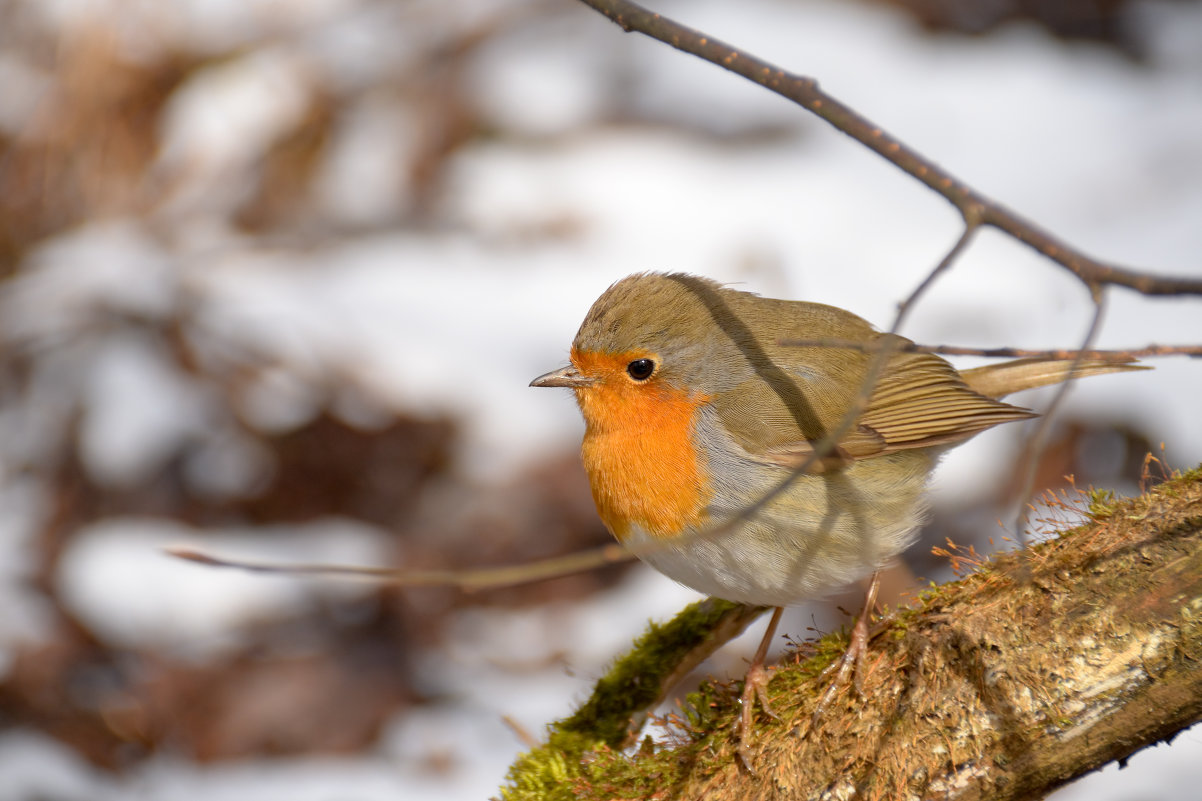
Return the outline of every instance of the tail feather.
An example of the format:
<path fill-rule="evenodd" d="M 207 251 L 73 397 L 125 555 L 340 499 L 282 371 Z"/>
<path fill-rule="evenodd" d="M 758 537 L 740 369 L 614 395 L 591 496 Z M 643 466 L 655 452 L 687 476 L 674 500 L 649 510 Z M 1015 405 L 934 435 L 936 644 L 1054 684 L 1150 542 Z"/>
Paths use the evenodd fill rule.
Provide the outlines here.
<path fill-rule="evenodd" d="M 1134 358 L 1121 361 L 1090 359 L 1082 360 L 1072 372 L 1073 360 L 1053 360 L 1038 358 L 1028 358 L 961 371 L 961 375 L 970 388 L 986 396 L 998 399 L 1015 392 L 1060 383 L 1071 378 L 1078 378 L 1102 374 L 1153 369 L 1136 363 Z"/>

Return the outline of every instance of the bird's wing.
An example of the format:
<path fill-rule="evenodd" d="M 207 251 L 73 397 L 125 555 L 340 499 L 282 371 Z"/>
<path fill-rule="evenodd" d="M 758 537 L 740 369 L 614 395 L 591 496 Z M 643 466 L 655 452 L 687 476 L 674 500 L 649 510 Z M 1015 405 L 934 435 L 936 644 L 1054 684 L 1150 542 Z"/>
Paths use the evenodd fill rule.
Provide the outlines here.
<path fill-rule="evenodd" d="M 814 461 L 808 472 L 822 472 L 857 460 L 906 449 L 956 443 L 997 424 L 1036 416 L 1033 412 L 989 398 L 969 388 L 950 364 L 935 355 L 919 353 L 899 353 L 892 357 L 854 425 L 840 437 L 833 451 Z M 795 467 L 812 458 L 818 441 L 843 424 L 843 419 L 856 400 L 861 381 L 837 380 L 828 373 L 808 369 L 795 371 L 795 391 L 784 391 L 757 376 L 712 401 L 727 431 L 753 459 L 780 466 Z"/>
<path fill-rule="evenodd" d="M 868 407 L 859 420 L 860 424 L 880 434 L 887 443 L 886 451 L 958 442 L 995 425 L 1036 416 L 1034 412 L 986 396 L 970 388 L 951 365 L 937 356 L 924 353 L 900 353 L 893 357 L 871 396 Z"/>

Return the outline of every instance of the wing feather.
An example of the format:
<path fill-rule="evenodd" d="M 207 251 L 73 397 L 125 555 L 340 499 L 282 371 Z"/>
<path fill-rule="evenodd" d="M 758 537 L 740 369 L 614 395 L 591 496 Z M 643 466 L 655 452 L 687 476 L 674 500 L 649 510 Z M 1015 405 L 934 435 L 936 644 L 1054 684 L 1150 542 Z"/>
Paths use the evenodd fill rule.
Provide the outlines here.
<path fill-rule="evenodd" d="M 851 461 L 907 449 L 957 443 L 997 424 L 1033 417 L 1035 413 L 986 396 L 970 388 L 949 363 L 931 354 L 903 353 L 891 359 L 853 430 L 840 440 L 834 452 L 813 463 L 809 472 L 822 472 L 843 466 Z M 813 455 L 815 443 L 829 430 L 838 425 L 853 401 L 863 373 L 863 360 L 849 361 L 854 370 L 821 372 L 810 366 L 787 372 L 796 378 L 797 393 L 779 393 L 763 381 L 752 378 L 714 401 L 720 416 L 733 437 L 753 459 L 775 465 L 795 468 Z"/>

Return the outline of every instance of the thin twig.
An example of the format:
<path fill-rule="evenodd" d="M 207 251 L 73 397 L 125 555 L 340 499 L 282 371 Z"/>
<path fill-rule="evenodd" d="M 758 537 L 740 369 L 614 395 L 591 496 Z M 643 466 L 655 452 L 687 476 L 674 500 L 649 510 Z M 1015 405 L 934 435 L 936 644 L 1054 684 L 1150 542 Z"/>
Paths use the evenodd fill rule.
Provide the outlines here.
<path fill-rule="evenodd" d="M 1064 360 L 1081 358 L 1099 361 L 1124 362 L 1146 357 L 1184 355 L 1197 358 L 1202 356 L 1202 345 L 1150 345 L 1138 348 L 1107 350 L 1051 349 L 1025 349 L 1009 347 L 993 348 L 976 348 L 948 345 L 926 345 L 910 342 L 897 343 L 897 351 L 960 356 L 975 356 L 997 358 L 1034 358 L 1054 360 Z M 809 339 L 781 339 L 778 344 L 788 347 L 825 347 L 866 352 L 873 347 L 868 343 L 848 339 L 830 338 Z"/>
<path fill-rule="evenodd" d="M 965 229 L 953 246 L 930 273 L 919 284 L 907 298 L 898 305 L 898 311 L 889 333 L 897 334 L 912 309 L 923 294 L 933 285 L 934 281 L 950 268 L 971 242 L 979 227 L 979 221 L 975 214 L 965 214 Z"/>
<path fill-rule="evenodd" d="M 1070 378 L 1057 386 L 1056 391 L 1044 412 L 1035 425 L 1035 429 L 1027 440 L 1022 481 L 1017 497 L 1020 502 L 1018 515 L 1015 522 L 1015 529 L 1020 545 L 1026 550 L 1028 539 L 1026 529 L 1039 461 L 1046 446 L 1053 418 L 1076 380 Z M 1082 343 L 1081 354 L 1090 349 L 1100 331 L 1106 304 L 1105 290 L 1095 286 L 1092 295 L 1095 310 L 1088 330 Z M 1070 367 L 1068 375 L 1075 375 L 1079 366 L 1085 357 L 1078 354 Z"/>
<path fill-rule="evenodd" d="M 980 224 L 994 226 L 1069 270 L 1087 285 L 1120 285 L 1147 295 L 1202 294 L 1202 279 L 1151 275 L 1094 259 L 1063 242 L 1034 223 L 974 189 L 907 146 L 845 104 L 820 89 L 815 79 L 790 72 L 627 0 L 579 0 L 629 32 L 639 32 L 744 77 L 805 108 L 934 190 L 957 208 L 969 230 Z"/>
<path fill-rule="evenodd" d="M 380 567 L 325 564 L 289 564 L 219 557 L 190 546 L 167 547 L 163 550 L 169 556 L 210 567 L 229 568 L 264 574 L 305 575 L 319 577 L 355 579 L 394 586 L 416 587 L 423 586 L 454 586 L 469 592 L 508 586 L 562 576 L 632 559 L 635 555 L 615 543 L 598 548 L 518 565 L 472 569 L 410 570 Z"/>

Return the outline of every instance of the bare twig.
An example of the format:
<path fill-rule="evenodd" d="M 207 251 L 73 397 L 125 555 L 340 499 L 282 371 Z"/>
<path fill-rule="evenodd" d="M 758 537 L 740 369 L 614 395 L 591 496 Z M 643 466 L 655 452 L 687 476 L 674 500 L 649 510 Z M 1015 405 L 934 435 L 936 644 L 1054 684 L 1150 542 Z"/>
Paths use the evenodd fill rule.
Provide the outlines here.
<path fill-rule="evenodd" d="M 306 575 L 318 577 L 354 579 L 396 586 L 453 586 L 468 591 L 496 588 L 561 576 L 631 559 L 634 555 L 615 543 L 603 547 L 519 565 L 472 569 L 408 570 L 380 567 L 326 564 L 288 564 L 261 562 L 215 556 L 193 547 L 168 547 L 163 550 L 169 556 L 211 567 L 228 568 L 263 574 Z"/>
<path fill-rule="evenodd" d="M 1026 529 L 1040 457 L 1045 449 L 1053 418 L 1075 381 L 1070 379 L 1056 386 L 1055 394 L 1040 418 L 1036 422 L 1034 431 L 1027 440 L 1022 480 L 1018 494 L 1019 510 L 1015 524 L 1015 531 L 1024 550 L 1029 541 Z M 1106 299 L 1105 290 L 1095 285 L 1092 295 L 1095 311 L 1081 346 L 1081 352 L 1088 350 L 1100 331 L 1105 311 Z M 1080 353 L 1073 361 L 1068 371 L 1069 376 L 1075 375 L 1080 364 L 1085 360 Z"/>
<path fill-rule="evenodd" d="M 1140 358 L 1182 355 L 1193 357 L 1202 357 L 1202 345 L 1149 345 L 1137 348 L 1106 350 L 1054 349 L 1025 349 L 1009 347 L 993 348 L 976 348 L 948 345 L 925 345 L 909 342 L 897 343 L 897 351 L 960 356 L 975 356 L 997 358 L 1035 358 L 1055 360 L 1063 360 L 1081 358 L 1098 361 L 1124 362 Z M 789 347 L 825 347 L 861 351 L 869 351 L 871 344 L 853 340 L 833 338 L 817 338 L 813 339 L 782 339 L 778 344 Z"/>
<path fill-rule="evenodd" d="M 733 72 L 805 108 L 931 188 L 957 207 L 970 231 L 981 223 L 997 228 L 1069 270 L 1088 286 L 1119 285 L 1147 295 L 1202 294 L 1202 279 L 1156 276 L 1094 259 L 1062 241 L 1040 227 L 971 187 L 895 138 L 845 104 L 820 89 L 815 79 L 791 73 L 777 66 L 627 0 L 579 0 L 629 32 L 639 32 Z"/>
<path fill-rule="evenodd" d="M 934 281 L 950 268 L 971 242 L 979 228 L 980 222 L 974 213 L 965 213 L 965 227 L 961 235 L 953 246 L 930 273 L 919 284 L 907 298 L 898 305 L 898 310 L 890 333 L 897 334 L 912 309 L 923 294 L 933 285 Z"/>

